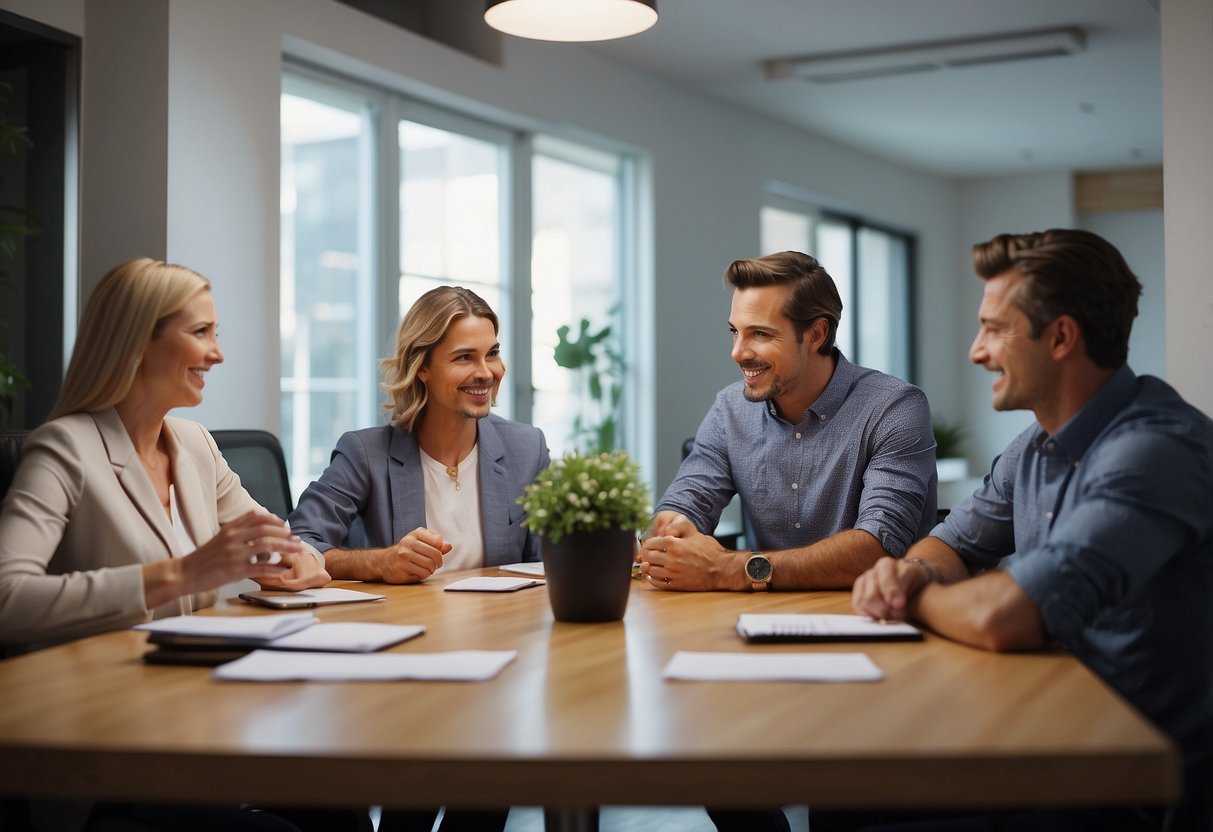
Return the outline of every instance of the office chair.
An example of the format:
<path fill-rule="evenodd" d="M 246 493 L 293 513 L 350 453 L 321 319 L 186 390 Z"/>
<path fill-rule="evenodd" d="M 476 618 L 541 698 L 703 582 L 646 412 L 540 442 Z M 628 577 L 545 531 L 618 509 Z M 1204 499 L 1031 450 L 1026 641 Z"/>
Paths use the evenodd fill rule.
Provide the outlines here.
<path fill-rule="evenodd" d="M 744 501 L 737 495 L 742 526 L 740 533 L 734 532 L 718 533 L 714 532 L 713 536 L 725 547 L 729 549 L 744 549 L 751 546 L 752 533 L 751 524 Z M 690 454 L 694 446 L 694 438 L 686 438 L 682 445 L 681 457 L 684 461 Z"/>
<path fill-rule="evenodd" d="M 30 431 L 22 430 L 20 431 L 6 431 L 0 432 L 0 500 L 5 496 L 12 482 L 19 464 L 23 445 Z"/>
<path fill-rule="evenodd" d="M 240 477 L 241 483 L 253 498 L 269 511 L 285 519 L 293 509 L 293 504 L 283 450 L 279 441 L 272 433 L 260 430 L 215 430 L 211 434 L 231 469 Z"/>

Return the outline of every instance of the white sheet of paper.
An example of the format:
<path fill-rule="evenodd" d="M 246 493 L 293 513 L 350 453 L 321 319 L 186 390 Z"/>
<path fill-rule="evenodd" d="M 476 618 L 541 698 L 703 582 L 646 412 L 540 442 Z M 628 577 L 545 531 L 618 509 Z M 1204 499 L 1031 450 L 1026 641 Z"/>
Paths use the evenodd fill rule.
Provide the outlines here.
<path fill-rule="evenodd" d="M 195 636 L 260 639 L 269 640 L 301 630 L 314 624 L 318 619 L 310 612 L 270 615 L 220 616 L 198 616 L 188 615 L 168 617 L 137 625 L 133 629 Z"/>
<path fill-rule="evenodd" d="M 455 582 L 443 588 L 447 591 L 508 592 L 528 587 L 544 585 L 545 581 L 528 578 L 497 577 L 487 576 L 479 576 L 466 578 Z"/>
<path fill-rule="evenodd" d="M 256 681 L 379 681 L 402 680 L 456 681 L 485 681 L 493 678 L 517 656 L 516 651 L 460 651 L 433 653 L 381 653 L 363 654 L 254 650 L 246 656 L 215 668 L 214 677 L 223 680 Z"/>
<path fill-rule="evenodd" d="M 738 653 L 678 651 L 665 667 L 662 677 L 673 680 L 722 681 L 776 681 L 783 680 L 806 681 L 876 681 L 883 678 L 883 673 L 865 653 Z"/>
<path fill-rule="evenodd" d="M 528 576 L 541 578 L 545 576 L 545 566 L 543 562 L 519 562 L 499 566 L 500 571 Z"/>
<path fill-rule="evenodd" d="M 314 651 L 357 652 L 363 653 L 373 652 L 420 635 L 426 631 L 424 625 L 398 625 L 370 622 L 323 622 L 275 640 L 270 645 L 274 649 Z"/>

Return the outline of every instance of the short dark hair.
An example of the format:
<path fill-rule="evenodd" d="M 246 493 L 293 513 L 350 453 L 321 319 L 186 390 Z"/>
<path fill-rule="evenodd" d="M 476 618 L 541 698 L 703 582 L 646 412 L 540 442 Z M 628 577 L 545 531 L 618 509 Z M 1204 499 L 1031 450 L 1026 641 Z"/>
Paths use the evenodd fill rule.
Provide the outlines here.
<path fill-rule="evenodd" d="M 791 288 L 782 312 L 792 320 L 798 340 L 802 340 L 804 332 L 818 319 L 825 318 L 828 324 L 828 332 L 818 352 L 826 356 L 832 351 L 843 306 L 834 281 L 814 257 L 795 251 L 786 251 L 751 259 L 735 260 L 726 270 L 724 278 L 726 284 L 736 289 L 742 289 L 785 284 Z"/>
<path fill-rule="evenodd" d="M 1084 230 L 1052 229 L 1046 231 L 1019 235 L 1004 234 L 973 246 L 974 268 L 978 275 L 988 280 L 1015 268 L 1026 278 L 1013 302 L 1029 319 L 1032 339 L 1038 337 L 1044 327 L 1062 315 L 1069 315 L 1077 321 L 1083 333 L 1088 356 L 1099 368 L 1114 369 L 1126 363 L 1132 322 L 1138 311 L 1137 302 L 1143 288 L 1119 251 L 1102 237 Z"/>

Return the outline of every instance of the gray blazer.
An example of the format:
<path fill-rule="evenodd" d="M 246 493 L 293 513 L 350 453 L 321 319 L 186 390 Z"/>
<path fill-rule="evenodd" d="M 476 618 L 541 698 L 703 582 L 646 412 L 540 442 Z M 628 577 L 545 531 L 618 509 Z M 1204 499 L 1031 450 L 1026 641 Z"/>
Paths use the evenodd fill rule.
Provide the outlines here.
<path fill-rule="evenodd" d="M 154 617 L 182 614 L 215 603 L 216 591 L 181 597 L 153 610 L 146 609 L 143 592 L 142 565 L 172 556 L 175 538 L 171 525 L 117 412 L 111 409 L 61 417 L 35 430 L 24 444 L 22 460 L 0 514 L 0 643 L 24 645 L 67 640 L 136 624 Z M 223 524 L 257 507 L 224 460 L 207 430 L 195 422 L 168 416 L 165 423 L 174 486 L 187 530 L 198 546 L 210 540 Z"/>
<path fill-rule="evenodd" d="M 388 547 L 415 529 L 426 525 L 423 467 L 415 435 L 387 425 L 345 433 L 339 440 L 325 472 L 305 490 L 289 520 L 293 532 L 322 552 L 332 548 Z M 541 559 L 538 536 L 520 525 L 527 514 L 517 502 L 524 489 L 549 462 L 549 452 L 541 430 L 491 414 L 478 422 L 480 504 L 486 566 Z"/>

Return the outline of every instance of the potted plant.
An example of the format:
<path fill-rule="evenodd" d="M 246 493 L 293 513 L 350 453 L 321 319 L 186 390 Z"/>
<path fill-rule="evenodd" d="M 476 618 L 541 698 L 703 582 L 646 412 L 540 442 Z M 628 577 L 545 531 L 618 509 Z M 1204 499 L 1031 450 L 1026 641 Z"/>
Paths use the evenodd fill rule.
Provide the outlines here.
<path fill-rule="evenodd" d="M 939 481 L 944 482 L 964 480 L 968 475 L 967 459 L 963 456 L 961 448 L 965 431 L 959 424 L 938 420 L 932 425 L 936 443 L 937 471 Z"/>
<path fill-rule="evenodd" d="M 524 525 L 541 535 L 547 584 L 554 617 L 559 621 L 608 621 L 621 619 L 626 609 L 637 532 L 646 527 L 651 517 L 650 493 L 637 465 L 626 452 L 620 450 L 587 455 L 572 452 L 550 463 L 527 488 L 519 502 L 529 514 Z"/>

